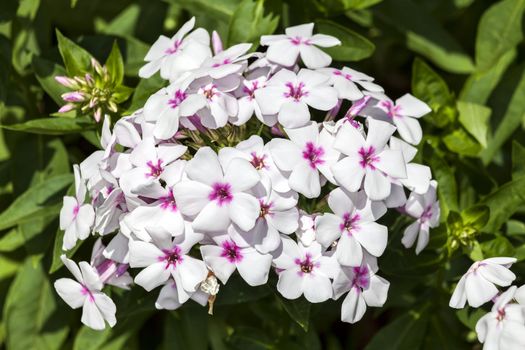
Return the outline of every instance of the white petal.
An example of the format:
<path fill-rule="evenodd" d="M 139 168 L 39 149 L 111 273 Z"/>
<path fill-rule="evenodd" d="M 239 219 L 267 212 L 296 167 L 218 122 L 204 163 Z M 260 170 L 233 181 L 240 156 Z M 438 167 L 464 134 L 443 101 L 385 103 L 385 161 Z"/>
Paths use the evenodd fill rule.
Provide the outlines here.
<path fill-rule="evenodd" d="M 365 174 L 365 171 L 359 162 L 359 158 L 355 155 L 356 156 L 346 157 L 341 160 L 333 165 L 331 169 L 335 179 L 340 186 L 351 192 L 357 192 L 361 186 L 362 181 Z"/>
<path fill-rule="evenodd" d="M 299 49 L 302 60 L 306 67 L 313 69 L 319 68 L 326 67 L 332 62 L 332 57 L 318 48 L 312 45 L 300 45 Z"/>
<path fill-rule="evenodd" d="M 277 289 L 282 296 L 288 299 L 297 299 L 302 295 L 303 291 L 303 278 L 299 274 L 299 270 L 295 268 L 283 271 L 279 275 L 279 279 L 277 285 Z"/>
<path fill-rule="evenodd" d="M 299 215 L 298 209 L 294 207 L 290 209 L 281 211 L 276 211 L 272 212 L 270 219 L 272 226 L 281 232 L 286 234 L 290 234 L 296 231 L 298 227 Z"/>
<path fill-rule="evenodd" d="M 397 127 L 400 136 L 407 142 L 415 145 L 419 144 L 422 138 L 422 130 L 420 125 L 417 119 L 403 116 L 394 117 L 394 122 Z"/>
<path fill-rule="evenodd" d="M 134 280 L 136 284 L 141 286 L 148 292 L 161 285 L 165 283 L 168 279 L 170 275 L 170 270 L 166 268 L 166 262 L 157 262 L 145 268 L 139 273 L 136 276 Z"/>
<path fill-rule="evenodd" d="M 270 61 L 276 63 L 285 67 L 289 67 L 293 66 L 296 62 L 299 55 L 299 47 L 293 44 L 287 39 L 283 40 L 277 41 L 271 43 L 268 48 L 266 54 L 266 58 Z"/>
<path fill-rule="evenodd" d="M 465 288 L 468 302 L 470 306 L 474 307 L 478 307 L 485 303 L 489 301 L 498 294 L 498 289 L 491 283 L 478 274 L 470 273 L 466 278 Z"/>
<path fill-rule="evenodd" d="M 371 200 L 382 200 L 386 198 L 390 195 L 391 187 L 390 180 L 379 171 L 377 170 L 367 170 L 364 183 L 364 188 L 366 193 Z"/>
<path fill-rule="evenodd" d="M 115 312 L 116 314 L 116 307 L 114 303 L 111 298 L 109 298 L 105 293 L 97 292 L 93 294 L 95 304 L 101 313 L 103 317 L 108 323 L 111 328 L 116 324 Z"/>
<path fill-rule="evenodd" d="M 308 198 L 315 198 L 319 196 L 321 187 L 320 182 L 319 174 L 317 169 L 312 169 L 308 163 L 304 161 L 300 161 L 294 168 L 290 176 L 289 181 L 290 188 L 302 194 Z"/>
<path fill-rule="evenodd" d="M 467 297 L 465 291 L 465 285 L 466 277 L 462 276 L 454 290 L 454 291 L 449 302 L 449 306 L 452 308 L 460 309 L 464 307 L 467 300 Z"/>
<path fill-rule="evenodd" d="M 354 235 L 361 245 L 371 254 L 377 257 L 383 254 L 387 244 L 388 238 L 388 230 L 386 226 L 381 225 L 374 222 L 369 222 L 367 223 L 360 223 L 359 228 L 354 234 Z"/>
<path fill-rule="evenodd" d="M 59 295 L 71 308 L 76 309 L 80 307 L 84 304 L 84 300 L 86 299 L 86 295 L 82 293 L 84 287 L 79 283 L 71 279 L 67 278 L 62 278 L 55 281 L 54 285 L 55 289 Z"/>
<path fill-rule="evenodd" d="M 161 290 L 157 299 L 154 306 L 158 309 L 176 310 L 183 304 L 179 301 L 176 283 L 174 281 L 170 281 L 163 286 Z"/>
<path fill-rule="evenodd" d="M 401 107 L 400 114 L 413 117 L 418 118 L 422 116 L 431 112 L 431 108 L 425 103 L 420 100 L 409 94 L 406 94 L 396 100 L 396 105 Z"/>
<path fill-rule="evenodd" d="M 316 237 L 317 241 L 323 245 L 324 247 L 328 247 L 336 240 L 341 236 L 341 230 L 340 226 L 342 221 L 341 218 L 333 214 L 327 213 L 316 218 Z"/>
<path fill-rule="evenodd" d="M 191 179 L 211 186 L 214 183 L 223 181 L 223 172 L 216 153 L 209 147 L 202 147 L 197 152 L 191 161 L 189 161 L 186 167 L 186 172 L 189 178 Z"/>
<path fill-rule="evenodd" d="M 237 267 L 240 274 L 243 279 L 251 286 L 257 286 L 265 284 L 268 280 L 268 276 L 272 261 L 272 256 L 269 254 L 262 254 L 258 252 L 252 248 L 247 248 L 242 250 L 243 257 L 241 261 L 237 263 Z"/>
<path fill-rule="evenodd" d="M 229 211 L 229 216 L 234 223 L 239 226 L 242 230 L 247 231 L 253 228 L 256 220 L 260 213 L 260 204 L 258 200 L 251 195 L 244 193 L 235 193 L 232 201 L 229 206 L 228 213 Z"/>
<path fill-rule="evenodd" d="M 391 136 L 396 129 L 394 126 L 387 122 L 376 120 L 377 119 L 367 118 L 368 125 L 367 142 L 368 145 L 373 146 L 376 150 L 376 152 L 380 152 L 385 146 L 388 142 Z"/>
<path fill-rule="evenodd" d="M 418 236 L 420 224 L 418 221 L 415 221 L 406 228 L 403 234 L 402 240 L 401 241 L 404 247 L 407 248 L 411 248 L 414 244 Z"/>
<path fill-rule="evenodd" d="M 184 215 L 194 216 L 199 213 L 209 202 L 208 196 L 212 192 L 212 188 L 209 186 L 196 181 L 184 181 L 177 184 L 173 187 L 173 193 L 178 207 Z"/>
<path fill-rule="evenodd" d="M 158 262 L 159 257 L 163 257 L 164 253 L 154 245 L 147 242 L 129 240 L 129 262 L 131 267 L 145 267 L 153 264 Z"/>
<path fill-rule="evenodd" d="M 407 177 L 405 161 L 401 152 L 394 150 L 385 150 L 378 154 L 379 161 L 375 164 L 377 168 L 393 178 L 403 179 Z"/>
<path fill-rule="evenodd" d="M 193 222 L 192 226 L 195 231 L 200 232 L 220 231 L 224 230 L 228 227 L 231 222 L 229 214 L 229 205 L 220 205 L 214 201 L 215 202 L 210 202 L 202 209 Z"/>
<path fill-rule="evenodd" d="M 374 307 L 379 307 L 383 306 L 386 301 L 390 284 L 388 281 L 381 277 L 373 275 L 370 280 L 369 288 L 363 291 L 363 297 L 365 300 L 367 305 Z"/>
<path fill-rule="evenodd" d="M 82 315 L 81 322 L 87 326 L 95 330 L 102 330 L 105 328 L 105 324 L 104 319 L 100 311 L 96 305 L 93 299 L 86 298 L 84 302 Z"/>
<path fill-rule="evenodd" d="M 232 185 L 232 192 L 245 191 L 255 186 L 259 181 L 260 177 L 257 171 L 251 163 L 244 159 L 236 158 L 231 160 L 226 169 L 224 180 L 228 183 Z"/>
<path fill-rule="evenodd" d="M 262 114 L 268 114 L 270 115 L 277 114 L 281 108 L 282 104 L 287 100 L 284 96 L 284 91 L 282 87 L 277 87 L 269 86 L 261 89 L 257 89 L 254 94 L 256 101 L 261 110 Z"/>
<path fill-rule="evenodd" d="M 283 103 L 279 111 L 278 116 L 278 120 L 280 124 L 287 128 L 296 128 L 304 126 L 310 121 L 310 113 L 308 107 L 306 103 L 302 101 L 296 101 L 288 99 L 287 101 Z"/>
<path fill-rule="evenodd" d="M 325 301 L 331 298 L 333 294 L 332 287 L 329 278 L 320 274 L 316 274 L 314 268 L 314 272 L 309 274 L 305 274 L 303 278 L 303 287 L 304 295 L 307 300 L 312 303 L 320 303 Z"/>
<path fill-rule="evenodd" d="M 272 158 L 279 169 L 286 171 L 290 171 L 303 159 L 301 154 L 301 150 L 293 142 L 284 139 L 274 138 L 267 144 L 271 154 Z"/>
<path fill-rule="evenodd" d="M 516 279 L 516 275 L 511 271 L 507 268 L 503 266 L 495 264 L 487 264 L 478 268 L 478 272 L 488 281 L 500 286 L 504 287 L 508 286 Z"/>
<path fill-rule="evenodd" d="M 323 34 L 314 34 L 309 40 L 312 44 L 323 47 L 330 47 L 334 46 L 341 45 L 341 41 L 335 37 Z"/>
<path fill-rule="evenodd" d="M 89 263 L 85 261 L 81 261 L 79 264 L 85 286 L 91 291 L 96 290 L 102 290 L 103 284 L 100 279 L 99 275 L 94 267 L 92 267 Z"/>
<path fill-rule="evenodd" d="M 335 253 L 337 260 L 341 265 L 346 266 L 360 266 L 362 262 L 363 258 L 363 251 L 360 244 L 356 238 L 352 235 L 348 235 L 347 233 L 343 233 L 336 247 L 336 253 Z"/>
<path fill-rule="evenodd" d="M 201 254 L 206 264 L 213 272 L 218 279 L 225 285 L 236 268 L 236 264 L 232 263 L 226 258 L 221 256 L 222 248 L 218 246 L 206 245 L 200 247 Z"/>
<path fill-rule="evenodd" d="M 341 310 L 341 320 L 344 322 L 354 323 L 360 320 L 363 316 L 366 310 L 366 304 L 360 292 L 357 288 L 352 288 L 344 299 Z"/>
<path fill-rule="evenodd" d="M 176 267 L 181 278 L 182 283 L 181 287 L 188 292 L 194 292 L 197 288 L 200 283 L 207 277 L 208 271 L 203 261 L 197 259 L 190 256 L 186 255 L 181 263 Z"/>

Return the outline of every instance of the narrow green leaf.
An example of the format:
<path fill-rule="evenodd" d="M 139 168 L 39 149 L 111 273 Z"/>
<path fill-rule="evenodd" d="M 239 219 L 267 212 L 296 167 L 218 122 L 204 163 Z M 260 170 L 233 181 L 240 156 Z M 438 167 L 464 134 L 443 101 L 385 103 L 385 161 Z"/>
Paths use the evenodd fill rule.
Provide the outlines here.
<path fill-rule="evenodd" d="M 483 163 L 486 165 L 490 163 L 496 153 L 512 134 L 520 125 L 525 114 L 525 99 L 522 97 L 525 96 L 525 70 L 523 70 L 519 83 L 515 89 L 505 113 L 496 130 L 492 139 L 489 140 L 487 148 L 482 151 L 481 156 Z"/>
<path fill-rule="evenodd" d="M 68 75 L 73 76 L 83 76 L 87 72 L 91 71 L 91 60 L 92 56 L 84 49 L 69 39 L 62 35 L 60 31 L 57 28 L 56 32 L 58 43 L 59 50 L 64 62 Z"/>
<path fill-rule="evenodd" d="M 116 86 L 119 86 L 123 82 L 124 74 L 124 64 L 122 56 L 118 45 L 116 41 L 112 44 L 112 49 L 105 63 L 111 78 L 111 82 Z"/>
<path fill-rule="evenodd" d="M 10 252 L 15 250 L 22 246 L 24 244 L 24 240 L 23 237 L 17 228 L 13 228 L 10 230 L 4 235 L 0 238 L 0 252 Z"/>
<path fill-rule="evenodd" d="M 57 198 L 57 194 L 72 182 L 73 178 L 70 174 L 65 174 L 52 177 L 41 183 L 31 187 L 14 201 L 5 211 L 0 214 L 0 230 L 11 227 L 25 220 L 34 218 L 35 214 L 49 207 L 51 201 L 54 199 L 56 204 Z"/>
<path fill-rule="evenodd" d="M 4 318 L 6 322 L 7 348 L 11 350 L 42 349 L 53 350 L 60 349 L 67 336 L 68 328 L 66 319 L 54 315 L 59 311 L 54 292 L 40 264 L 34 265 L 30 256 L 25 262 L 9 289 L 4 308 Z"/>
<path fill-rule="evenodd" d="M 125 37 L 133 35 L 136 26 L 140 15 L 140 6 L 137 4 L 132 4 L 127 7 L 117 16 L 112 19 L 109 23 L 101 18 L 95 18 L 95 27 L 97 31 L 101 33 Z"/>
<path fill-rule="evenodd" d="M 488 206 L 482 205 L 477 205 L 464 210 L 461 213 L 462 221 L 463 225 L 472 227 L 476 230 L 481 230 L 485 226 L 488 221 L 490 217 L 490 210 Z"/>
<path fill-rule="evenodd" d="M 504 223 L 515 213 L 519 206 L 525 203 L 525 177 L 520 177 L 520 178 L 504 184 L 483 199 L 480 203 L 487 205 L 490 209 L 490 219 L 485 227 L 485 231 L 490 232 L 497 232 Z"/>
<path fill-rule="evenodd" d="M 487 147 L 487 134 L 489 126 L 489 120 L 491 113 L 491 109 L 482 105 L 469 102 L 457 101 L 457 106 L 459 113 L 459 121 L 465 128 L 483 147 Z"/>
<path fill-rule="evenodd" d="M 394 27 L 406 36 L 406 44 L 409 49 L 425 57 L 441 68 L 454 73 L 469 73 L 473 71 L 474 65 L 471 58 L 463 49 L 452 35 L 443 28 L 442 24 L 431 14 L 427 10 L 423 5 L 411 0 L 398 0 L 394 1 L 385 1 L 377 6 L 377 11 L 380 18 Z"/>
<path fill-rule="evenodd" d="M 519 178 L 525 176 L 525 147 L 523 146 L 514 139 L 512 146 L 512 177 L 514 181 Z"/>
<path fill-rule="evenodd" d="M 239 43 L 253 43 L 252 50 L 256 49 L 259 43 L 260 37 L 264 35 L 272 34 L 277 27 L 279 21 L 279 17 L 272 14 L 264 15 L 264 0 L 243 0 L 238 6 L 233 14 L 229 25 L 228 44 L 230 46 Z"/>
<path fill-rule="evenodd" d="M 480 144 L 473 138 L 462 128 L 458 128 L 450 133 L 443 137 L 443 141 L 449 150 L 460 155 L 472 157 L 476 157 L 480 152 L 482 148 Z"/>
<path fill-rule="evenodd" d="M 505 256 L 515 256 L 515 249 L 511 242 L 504 236 L 499 235 L 492 240 L 480 243 L 482 249 L 484 253 L 484 257 L 487 258 Z"/>
<path fill-rule="evenodd" d="M 311 303 L 307 301 L 304 297 L 298 299 L 292 300 L 285 299 L 278 295 L 277 294 L 277 298 L 284 309 L 293 320 L 306 332 L 308 332 L 309 326 L 309 322 L 311 306 Z"/>
<path fill-rule="evenodd" d="M 460 310 L 456 311 L 456 314 L 459 320 L 466 326 L 471 330 L 475 330 L 475 326 L 477 322 L 482 316 L 486 314 L 486 311 L 480 308 L 478 309 L 472 309 L 468 307 L 467 307 Z"/>
<path fill-rule="evenodd" d="M 52 118 L 43 118 L 33 119 L 23 123 L 8 125 L 0 125 L 0 127 L 5 129 L 30 133 L 50 135 L 61 135 L 73 133 L 77 133 L 96 128 L 96 124 L 91 119 L 85 118 L 65 118 L 56 117 Z"/>
<path fill-rule="evenodd" d="M 476 71 L 469 76 L 467 80 L 466 80 L 460 93 L 459 99 L 465 101 L 480 104 L 485 104 L 493 91 L 501 79 L 508 67 L 514 60 L 516 56 L 516 50 L 508 50 L 497 62 L 497 63 L 488 69 L 483 71 Z"/>
<path fill-rule="evenodd" d="M 342 45 L 324 49 L 334 60 L 343 62 L 348 61 L 358 61 L 371 56 L 375 49 L 375 45 L 367 39 L 359 34 L 343 26 L 328 20 L 318 20 L 316 23 L 317 32 L 324 34 L 331 35 L 337 38 L 341 41 Z"/>
<path fill-rule="evenodd" d="M 4 256 L 0 254 L 0 281 L 1 281 L 14 275 L 17 271 L 19 267 L 19 263 L 17 261 L 10 258 L 6 256 Z"/>
<path fill-rule="evenodd" d="M 498 60 L 510 50 L 511 50 L 522 40 L 523 36 L 521 25 L 522 18 L 525 7 L 525 0 L 503 0 L 492 5 L 482 16 L 478 26 L 478 31 L 476 41 L 476 71 L 483 71 L 488 70 L 497 64 Z"/>

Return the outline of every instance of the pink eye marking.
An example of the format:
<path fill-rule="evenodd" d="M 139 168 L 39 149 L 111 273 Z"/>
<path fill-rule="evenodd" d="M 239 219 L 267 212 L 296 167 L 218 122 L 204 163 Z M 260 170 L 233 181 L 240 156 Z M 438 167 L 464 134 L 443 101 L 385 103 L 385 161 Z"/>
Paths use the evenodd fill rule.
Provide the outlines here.
<path fill-rule="evenodd" d="M 158 260 L 162 262 L 163 261 L 167 262 L 166 263 L 165 269 L 168 269 L 170 266 L 174 268 L 183 261 L 183 258 L 181 252 L 182 252 L 180 247 L 178 246 L 174 246 L 173 248 L 169 249 L 163 249 L 164 256 L 159 257 Z"/>
<path fill-rule="evenodd" d="M 294 259 L 294 263 L 300 267 L 299 275 L 302 276 L 306 273 L 307 274 L 312 273 L 315 267 L 316 268 L 320 266 L 318 262 L 316 263 L 311 260 L 311 256 L 308 252 L 305 257 L 306 258 L 302 260 L 298 258 Z"/>
<path fill-rule="evenodd" d="M 265 160 L 267 156 L 266 154 L 261 155 L 263 156 L 258 156 L 255 152 L 251 152 L 251 154 L 250 154 L 252 158 L 250 161 L 250 163 L 258 170 L 262 170 L 260 169 L 266 168 Z"/>
<path fill-rule="evenodd" d="M 350 74 L 342 72 L 341 70 L 334 70 L 333 74 L 339 76 L 340 76 L 346 79 L 347 80 L 352 81 L 352 76 Z"/>
<path fill-rule="evenodd" d="M 177 210 L 177 206 L 173 193 L 173 192 L 171 188 L 168 195 L 159 198 L 161 202 L 161 208 L 164 209 L 171 210 L 169 211 L 176 212 Z"/>
<path fill-rule="evenodd" d="M 369 287 L 370 282 L 369 275 L 369 271 L 367 266 L 360 266 L 358 267 L 353 267 L 354 277 L 351 283 L 352 283 L 352 287 L 355 287 L 362 290 L 364 289 L 368 289 Z"/>
<path fill-rule="evenodd" d="M 146 173 L 146 177 L 152 177 L 157 178 L 162 174 L 163 170 L 162 163 L 164 162 L 160 159 L 158 159 L 156 165 L 153 161 L 149 161 L 146 163 L 149 168 L 150 168 L 150 173 Z"/>
<path fill-rule="evenodd" d="M 352 217 L 350 213 L 345 213 L 343 216 L 343 221 L 340 225 L 340 230 L 342 231 L 346 231 L 350 235 L 354 232 L 358 231 L 360 228 L 358 224 L 358 223 L 360 219 L 360 215 L 355 213 Z"/>
<path fill-rule="evenodd" d="M 180 105 L 187 97 L 187 95 L 181 90 L 177 90 L 174 94 L 172 98 L 168 100 L 168 103 L 171 108 L 174 109 Z"/>
<path fill-rule="evenodd" d="M 222 243 L 222 244 L 223 251 L 221 253 L 221 257 L 223 257 L 227 259 L 230 263 L 234 263 L 239 262 L 243 259 L 243 256 L 241 252 L 239 247 L 232 241 L 231 240 L 227 240 Z"/>
<path fill-rule="evenodd" d="M 181 40 L 178 40 L 173 43 L 173 46 L 165 50 L 165 54 L 171 55 L 172 54 L 177 53 L 180 47 L 182 42 Z"/>
<path fill-rule="evenodd" d="M 256 89 L 260 88 L 259 83 L 258 81 L 254 81 L 252 82 L 251 83 L 251 87 L 245 85 L 243 88 L 243 92 L 247 94 L 249 96 L 250 100 L 254 98 L 254 94 Z"/>
<path fill-rule="evenodd" d="M 388 101 L 382 101 L 381 103 L 381 107 L 384 109 L 388 116 L 389 117 L 392 119 L 395 117 L 400 117 L 402 116 L 398 114 L 401 110 L 401 106 L 394 106 L 394 104 L 392 102 Z"/>
<path fill-rule="evenodd" d="M 318 165 L 320 165 L 324 163 L 325 162 L 323 158 L 325 152 L 323 148 L 321 146 L 317 147 L 311 142 L 307 142 L 305 148 L 302 153 L 304 159 L 308 160 L 309 164 L 311 168 L 316 169 Z"/>
<path fill-rule="evenodd" d="M 92 293 L 86 286 L 82 284 L 82 287 L 81 294 L 84 295 L 88 296 L 90 302 L 94 302 L 95 301 L 94 297 Z"/>
<path fill-rule="evenodd" d="M 263 218 L 267 215 L 271 215 L 270 210 L 273 205 L 274 204 L 270 202 L 268 203 L 262 202 L 264 201 L 260 199 L 259 201 L 260 203 L 260 212 L 259 217 L 262 218 Z"/>
<path fill-rule="evenodd" d="M 221 62 L 218 62 L 213 64 L 212 67 L 215 68 L 219 67 L 223 65 L 230 64 L 231 62 L 231 60 L 229 59 L 225 59 Z"/>
<path fill-rule="evenodd" d="M 309 39 L 304 39 L 298 36 L 293 37 L 289 38 L 290 41 L 293 45 L 298 46 L 302 44 L 307 45 L 311 45 L 311 43 Z"/>
<path fill-rule="evenodd" d="M 362 168 L 366 169 L 367 167 L 371 169 L 371 170 L 375 170 L 376 169 L 375 164 L 381 159 L 375 153 L 375 149 L 373 146 L 369 146 L 368 149 L 361 147 L 358 152 L 361 157 L 360 164 Z"/>
<path fill-rule="evenodd" d="M 226 204 L 231 202 L 233 198 L 233 194 L 231 192 L 231 185 L 228 183 L 214 183 L 212 187 L 212 191 L 209 195 L 208 197 L 210 201 L 217 201 L 218 205 L 221 206 L 226 203 Z"/>
<path fill-rule="evenodd" d="M 302 97 L 308 96 L 308 91 L 302 90 L 305 88 L 305 84 L 301 82 L 296 85 L 295 86 L 292 82 L 288 82 L 284 84 L 288 89 L 288 91 L 284 93 L 284 97 L 293 99 L 293 100 L 297 102 L 301 100 Z"/>

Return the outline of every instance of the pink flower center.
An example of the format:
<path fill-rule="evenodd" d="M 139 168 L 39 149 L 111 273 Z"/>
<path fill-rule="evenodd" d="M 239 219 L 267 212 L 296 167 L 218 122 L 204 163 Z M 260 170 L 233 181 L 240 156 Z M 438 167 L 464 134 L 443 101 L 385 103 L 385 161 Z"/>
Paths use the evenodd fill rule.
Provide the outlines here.
<path fill-rule="evenodd" d="M 75 218 L 78 214 L 80 207 L 80 205 L 76 204 L 78 205 L 75 205 L 73 209 L 73 214 Z"/>
<path fill-rule="evenodd" d="M 231 202 L 233 198 L 233 196 L 231 192 L 231 185 L 228 183 L 214 183 L 212 187 L 213 189 L 208 198 L 209 198 L 210 201 L 217 201 L 218 205 L 221 206 L 226 203 L 226 204 Z"/>
<path fill-rule="evenodd" d="M 174 94 L 172 98 L 168 100 L 168 103 L 171 108 L 174 109 L 177 107 L 186 99 L 187 95 L 181 90 L 177 90 Z"/>
<path fill-rule="evenodd" d="M 219 92 L 215 85 L 213 84 L 209 84 L 202 88 L 201 88 L 199 92 L 203 94 L 208 100 L 212 100 L 214 96 L 219 94 Z"/>
<path fill-rule="evenodd" d="M 333 74 L 337 76 L 340 76 L 344 78 L 349 81 L 352 81 L 352 77 L 351 75 L 340 70 L 334 70 Z"/>
<path fill-rule="evenodd" d="M 316 169 L 318 165 L 320 165 L 324 163 L 325 162 L 323 158 L 325 152 L 323 148 L 321 146 L 317 147 L 311 142 L 307 142 L 305 147 L 302 153 L 303 158 L 307 160 L 308 161 L 311 168 Z"/>
<path fill-rule="evenodd" d="M 290 41 L 293 45 L 298 46 L 302 44 L 307 45 L 311 45 L 311 43 L 309 39 L 305 39 L 298 36 L 293 37 L 289 38 Z"/>
<path fill-rule="evenodd" d="M 169 195 L 165 196 L 159 198 L 161 202 L 161 208 L 167 210 L 165 209 L 175 212 L 177 211 L 177 207 L 175 199 L 173 195 L 173 193 L 172 189 L 169 189 Z"/>
<path fill-rule="evenodd" d="M 375 153 L 375 149 L 373 146 L 369 146 L 368 149 L 361 147 L 358 152 L 361 158 L 360 163 L 361 167 L 365 169 L 368 167 L 372 170 L 376 169 L 375 165 L 380 159 Z"/>
<path fill-rule="evenodd" d="M 260 204 L 260 212 L 259 217 L 262 218 L 270 214 L 270 210 L 273 205 L 273 203 L 272 202 L 266 203 L 262 200 L 261 199 L 259 200 Z"/>
<path fill-rule="evenodd" d="M 88 296 L 90 302 L 94 302 L 95 301 L 94 297 L 92 293 L 86 286 L 82 284 L 82 288 L 81 292 L 83 296 L 84 295 Z"/>
<path fill-rule="evenodd" d="M 182 41 L 180 40 L 176 40 L 173 44 L 173 46 L 165 50 L 165 54 L 170 55 L 176 53 L 179 49 L 181 45 Z"/>
<path fill-rule="evenodd" d="M 231 60 L 229 59 L 225 59 L 221 62 L 218 62 L 213 64 L 212 67 L 214 68 L 229 64 L 231 63 Z"/>
<path fill-rule="evenodd" d="M 402 117 L 399 115 L 400 109 L 401 111 L 401 106 L 395 106 L 392 102 L 388 101 L 383 101 L 382 100 L 381 105 L 386 112 L 389 117 L 391 118 L 398 117 Z"/>
<path fill-rule="evenodd" d="M 162 163 L 164 162 L 160 159 L 158 159 L 156 163 L 156 165 L 153 161 L 149 161 L 146 163 L 150 170 L 150 172 L 148 173 L 146 173 L 146 177 L 152 177 L 157 178 L 162 174 L 163 170 Z"/>
<path fill-rule="evenodd" d="M 250 154 L 252 158 L 250 161 L 250 163 L 258 170 L 262 170 L 260 169 L 266 168 L 265 159 L 268 156 L 265 154 L 261 155 L 263 156 L 258 156 L 255 152 L 251 152 L 251 154 Z"/>
<path fill-rule="evenodd" d="M 247 86 L 245 82 L 245 86 L 243 88 L 243 92 L 249 96 L 250 100 L 253 100 L 255 91 L 256 90 L 259 88 L 259 81 L 256 80 L 251 82 L 248 84 L 252 86 Z"/>
<path fill-rule="evenodd" d="M 291 82 L 289 82 L 285 83 L 285 85 L 288 89 L 288 91 L 284 93 L 284 97 L 293 99 L 293 100 L 297 102 L 300 101 L 303 96 L 308 96 L 308 92 L 303 90 L 305 86 L 305 84 L 301 82 L 295 85 Z"/>
<path fill-rule="evenodd" d="M 340 229 L 342 232 L 345 231 L 350 235 L 354 232 L 358 231 L 359 230 L 359 226 L 358 224 L 360 219 L 360 215 L 358 214 L 351 215 L 351 213 L 346 212 L 343 216 L 343 220 L 341 224 L 340 225 Z"/>
<path fill-rule="evenodd" d="M 311 273 L 314 269 L 315 268 L 320 266 L 319 262 L 315 263 L 311 260 L 311 256 L 308 252 L 303 260 L 297 258 L 294 260 L 295 264 L 299 266 L 300 268 L 299 275 L 302 276 L 306 273 Z"/>
<path fill-rule="evenodd" d="M 355 287 L 361 289 L 368 289 L 370 281 L 369 276 L 369 271 L 367 266 L 361 266 L 357 267 L 353 267 L 354 276 L 352 282 L 352 287 Z"/>
<path fill-rule="evenodd" d="M 422 214 L 420 220 L 422 221 L 420 222 L 425 222 L 431 219 L 432 215 L 432 206 L 430 205 L 426 207 Z"/>
<path fill-rule="evenodd" d="M 497 310 L 497 315 L 496 319 L 499 321 L 503 321 L 504 320 L 506 315 L 505 308 L 501 308 Z"/>
<path fill-rule="evenodd" d="M 239 262 L 243 259 L 243 256 L 241 252 L 239 247 L 232 241 L 231 240 L 227 240 L 222 243 L 222 248 L 221 257 L 223 257 L 227 259 L 230 263 L 234 263 Z"/>
<path fill-rule="evenodd" d="M 165 269 L 168 269 L 171 265 L 171 267 L 175 268 L 177 264 L 182 263 L 183 259 L 181 252 L 181 248 L 179 246 L 175 245 L 173 248 L 169 249 L 163 249 L 164 256 L 159 257 L 158 260 L 161 261 L 165 261 L 166 263 Z"/>

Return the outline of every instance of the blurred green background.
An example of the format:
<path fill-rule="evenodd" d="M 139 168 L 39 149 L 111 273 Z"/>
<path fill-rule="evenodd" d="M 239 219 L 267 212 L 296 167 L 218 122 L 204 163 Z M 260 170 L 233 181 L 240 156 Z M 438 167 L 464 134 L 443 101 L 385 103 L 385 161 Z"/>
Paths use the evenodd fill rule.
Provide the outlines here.
<path fill-rule="evenodd" d="M 525 277 L 525 148 L 525 62 L 522 25 L 525 0 L 168 0 L 164 1 L 142 0 L 4 0 L 0 1 L 0 227 L 0 346 L 9 349 L 307 349 L 479 349 L 472 327 L 484 311 L 467 309 L 457 312 L 447 307 L 452 287 L 473 260 L 494 256 L 515 256 L 520 261 L 512 270 Z M 52 77 L 63 70 L 55 32 L 56 28 L 103 63 L 116 39 L 124 58 L 125 84 L 136 89 L 131 99 L 119 106 L 122 112 L 141 107 L 149 95 L 161 86 L 159 80 L 139 81 L 137 74 L 149 47 L 161 33 L 171 36 L 190 16 L 196 16 L 198 26 L 218 31 L 226 45 L 247 41 L 256 43 L 260 35 L 283 31 L 285 27 L 315 21 L 317 31 L 339 37 L 344 45 L 330 51 L 337 66 L 345 65 L 373 76 L 393 99 L 408 91 L 429 104 L 434 111 L 423 120 L 425 137 L 416 161 L 430 165 L 438 182 L 443 224 L 431 232 L 430 246 L 419 256 L 401 247 L 400 238 L 408 220 L 391 215 L 386 219 L 390 232 L 389 248 L 379 262 L 380 274 L 391 282 L 388 302 L 383 309 L 370 309 L 357 325 L 339 322 L 341 300 L 312 305 L 301 299 L 293 302 L 283 300 L 271 286 L 252 288 L 235 278 L 221 289 L 213 317 L 207 315 L 207 310 L 190 303 L 175 312 L 155 312 L 156 291 L 148 294 L 138 287 L 127 293 L 116 290 L 109 291 L 118 306 L 116 328 L 102 332 L 92 331 L 80 325 L 80 310 L 73 311 L 59 299 L 52 287 L 53 281 L 67 273 L 59 261 L 61 238 L 57 229 L 61 199 L 72 183 L 72 167 L 98 148 L 98 134 L 95 123 L 80 124 L 52 116 L 59 108 L 61 88 Z M 92 238 L 75 252 L 75 260 L 89 259 Z"/>

